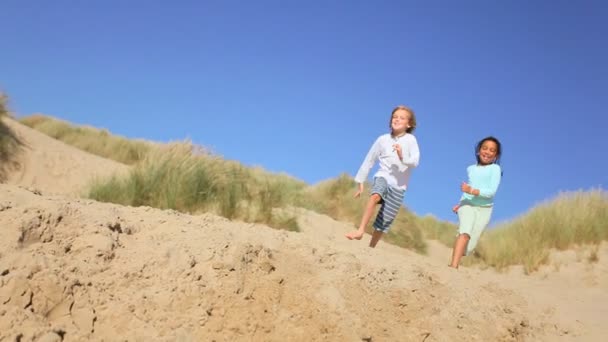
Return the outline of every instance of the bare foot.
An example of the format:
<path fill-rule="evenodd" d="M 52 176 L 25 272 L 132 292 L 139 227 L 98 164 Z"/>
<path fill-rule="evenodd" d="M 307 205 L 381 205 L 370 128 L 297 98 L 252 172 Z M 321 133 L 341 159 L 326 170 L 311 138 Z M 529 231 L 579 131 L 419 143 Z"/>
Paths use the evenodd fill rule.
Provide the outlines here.
<path fill-rule="evenodd" d="M 458 266 L 454 266 L 450 264 L 449 263 L 448 267 L 456 269 L 458 269 Z"/>
<path fill-rule="evenodd" d="M 357 240 L 361 240 L 364 234 L 364 232 L 358 231 L 359 230 L 351 232 L 345 234 L 346 238 L 347 238 L 350 240 L 356 239 Z"/>

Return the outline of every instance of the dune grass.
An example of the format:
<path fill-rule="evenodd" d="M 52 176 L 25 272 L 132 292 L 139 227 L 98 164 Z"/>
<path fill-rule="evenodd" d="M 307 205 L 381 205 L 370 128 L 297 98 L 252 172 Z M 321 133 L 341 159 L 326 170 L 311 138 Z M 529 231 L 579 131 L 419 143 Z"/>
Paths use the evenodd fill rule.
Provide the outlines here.
<path fill-rule="evenodd" d="M 608 240 L 608 192 L 601 190 L 562 193 L 553 200 L 538 205 L 522 216 L 497 228 L 485 232 L 474 257 L 469 259 L 468 263 L 481 263 L 500 270 L 512 265 L 523 265 L 527 273 L 534 272 L 542 265 L 548 263 L 551 250 L 565 250 L 584 245 L 595 245 Z"/>
<path fill-rule="evenodd" d="M 10 112 L 8 104 L 8 96 L 5 94 L 0 92 L 0 182 L 5 182 L 8 176 L 9 171 L 18 167 L 17 156 L 22 143 L 18 137 L 14 133 L 4 122 L 5 118 L 10 117 Z"/>
<path fill-rule="evenodd" d="M 262 170 L 245 167 L 239 163 L 208 154 L 192 153 L 198 150 L 197 146 L 187 142 L 169 144 L 153 149 L 138 163 L 130 171 L 126 177 L 99 181 L 92 185 L 88 196 L 96 200 L 134 206 L 148 206 L 165 209 L 172 209 L 190 213 L 213 212 L 230 219 L 239 219 L 249 222 L 265 223 L 273 227 L 290 230 L 298 230 L 297 223 L 293 216 L 275 212 L 274 208 L 280 208 L 295 201 L 297 194 L 306 184 L 285 175 L 273 175 Z"/>
<path fill-rule="evenodd" d="M 431 215 L 426 215 L 418 218 L 417 223 L 425 238 L 427 239 L 436 240 L 440 242 L 446 246 L 452 248 L 457 234 L 458 226 L 452 222 L 444 221 L 440 220 L 435 217 Z"/>
<path fill-rule="evenodd" d="M 5 94 L 1 92 L 0 93 L 0 118 L 4 117 L 9 115 L 8 100 L 8 96 Z"/>
<path fill-rule="evenodd" d="M 68 122 L 44 115 L 40 114 L 36 114 L 19 119 L 21 123 L 37 130 L 59 140 L 88 152 L 105 158 L 114 160 L 128 165 L 132 165 L 144 159 L 149 152 L 157 146 L 154 143 L 142 140 L 129 139 L 112 134 L 106 130 L 85 126 L 75 126 Z"/>

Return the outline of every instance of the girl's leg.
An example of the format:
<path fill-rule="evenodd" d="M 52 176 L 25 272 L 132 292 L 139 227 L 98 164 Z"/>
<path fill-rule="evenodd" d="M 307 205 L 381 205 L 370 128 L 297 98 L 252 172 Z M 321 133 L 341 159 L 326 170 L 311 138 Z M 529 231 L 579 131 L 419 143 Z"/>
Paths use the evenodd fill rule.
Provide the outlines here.
<path fill-rule="evenodd" d="M 466 254 L 467 255 L 471 254 L 475 248 L 483 232 L 489 223 L 491 218 L 492 211 L 492 207 L 476 207 L 475 209 L 476 211 L 475 220 L 472 231 L 471 231 L 469 244 L 467 245 Z"/>
<path fill-rule="evenodd" d="M 464 233 L 465 234 L 460 234 L 457 238 L 455 242 L 453 251 L 452 256 L 452 260 L 449 266 L 454 268 L 458 268 L 458 267 L 460 260 L 465 253 L 467 245 L 470 239 L 470 237 L 468 234 Z"/>
<path fill-rule="evenodd" d="M 458 210 L 457 214 L 459 219 L 459 233 L 454 244 L 451 262 L 449 266 L 451 267 L 458 268 L 459 263 L 462 256 L 466 254 L 467 246 L 471 237 L 471 233 L 473 229 L 475 222 L 476 218 L 475 211 L 473 207 L 469 205 L 462 205 Z"/>
<path fill-rule="evenodd" d="M 360 225 L 357 231 L 351 232 L 345 235 L 348 239 L 352 240 L 353 239 L 360 240 L 364 234 L 365 228 L 369 222 L 373 214 L 374 210 L 376 206 L 381 200 L 381 196 L 377 194 L 372 194 L 369 199 L 366 205 L 361 221 Z"/>

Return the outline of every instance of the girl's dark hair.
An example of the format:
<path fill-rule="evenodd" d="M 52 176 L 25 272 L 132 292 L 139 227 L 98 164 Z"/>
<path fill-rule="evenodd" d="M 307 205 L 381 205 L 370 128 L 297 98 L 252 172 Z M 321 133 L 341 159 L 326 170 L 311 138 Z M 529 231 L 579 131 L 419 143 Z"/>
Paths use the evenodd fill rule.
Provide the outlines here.
<path fill-rule="evenodd" d="M 479 157 L 480 150 L 484 142 L 489 141 L 491 141 L 495 143 L 497 147 L 495 163 L 500 165 L 500 159 L 502 150 L 500 141 L 496 138 L 492 136 L 488 136 L 477 143 L 475 150 L 476 159 L 478 164 L 482 161 L 480 161 L 480 155 Z"/>

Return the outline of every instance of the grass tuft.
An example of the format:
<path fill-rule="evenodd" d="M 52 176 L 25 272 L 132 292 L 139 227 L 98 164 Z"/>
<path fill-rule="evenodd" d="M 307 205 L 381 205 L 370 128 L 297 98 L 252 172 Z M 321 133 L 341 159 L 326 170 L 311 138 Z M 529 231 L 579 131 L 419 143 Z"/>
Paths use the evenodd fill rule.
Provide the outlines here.
<path fill-rule="evenodd" d="M 608 240 L 608 192 L 597 190 L 562 193 L 552 200 L 538 205 L 522 216 L 485 233 L 480 242 L 477 255 L 472 262 L 481 262 L 498 269 L 503 269 L 512 265 L 523 265 L 526 272 L 531 273 L 548 262 L 551 250 L 565 250 L 584 245 L 597 245 L 604 241 Z"/>
<path fill-rule="evenodd" d="M 9 99 L 7 95 L 1 92 L 0 93 L 0 182 L 4 182 L 7 180 L 9 172 L 19 167 L 18 157 L 21 147 L 23 144 L 16 134 L 7 126 L 4 120 L 7 120 L 11 115 L 8 103 Z"/>

